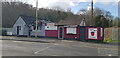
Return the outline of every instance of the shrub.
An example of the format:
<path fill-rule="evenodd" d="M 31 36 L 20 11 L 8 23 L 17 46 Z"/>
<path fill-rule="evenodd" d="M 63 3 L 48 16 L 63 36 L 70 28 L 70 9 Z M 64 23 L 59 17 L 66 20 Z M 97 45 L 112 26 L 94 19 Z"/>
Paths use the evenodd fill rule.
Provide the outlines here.
<path fill-rule="evenodd" d="M 112 38 L 104 38 L 104 42 L 112 42 Z"/>

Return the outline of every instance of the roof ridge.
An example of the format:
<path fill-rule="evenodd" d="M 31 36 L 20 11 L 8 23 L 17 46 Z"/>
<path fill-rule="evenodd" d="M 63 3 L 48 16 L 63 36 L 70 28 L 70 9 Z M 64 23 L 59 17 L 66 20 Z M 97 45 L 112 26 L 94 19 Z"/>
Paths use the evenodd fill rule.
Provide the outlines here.
<path fill-rule="evenodd" d="M 20 16 L 32 18 L 36 18 L 31 16 L 26 15 L 20 15 Z"/>
<path fill-rule="evenodd" d="M 18 15 L 20 16 L 32 18 L 36 19 L 36 17 L 25 15 Z M 48 20 L 45 18 L 37 18 L 40 20 Z"/>

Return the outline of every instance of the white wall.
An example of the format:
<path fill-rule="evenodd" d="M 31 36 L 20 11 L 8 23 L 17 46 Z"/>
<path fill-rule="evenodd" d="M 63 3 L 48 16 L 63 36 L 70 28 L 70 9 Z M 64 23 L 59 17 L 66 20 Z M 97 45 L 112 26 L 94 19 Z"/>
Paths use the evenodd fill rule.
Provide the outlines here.
<path fill-rule="evenodd" d="M 45 24 L 43 23 L 41 28 L 43 29 L 39 30 L 38 29 L 37 35 L 40 36 L 45 36 Z M 32 36 L 35 36 L 36 32 L 34 29 L 31 33 Z"/>
<path fill-rule="evenodd" d="M 21 30 L 19 31 L 19 35 L 24 35 L 24 31 L 23 31 L 26 24 L 20 16 L 17 21 L 15 23 L 13 27 L 13 35 L 17 35 L 17 26 L 21 26 Z"/>
<path fill-rule="evenodd" d="M 28 35 L 28 31 L 29 33 L 28 28 L 26 24 L 20 16 L 14 25 L 13 28 L 13 35 L 17 35 L 17 26 L 21 26 L 21 29 L 19 35 Z M 39 37 L 40 36 L 45 36 L 45 24 L 43 22 L 42 27 L 42 29 L 41 30 L 37 30 L 39 31 L 37 32 Z M 31 31 L 31 35 L 34 36 L 35 36 L 36 32 L 35 34 L 35 30 L 33 31 Z"/>

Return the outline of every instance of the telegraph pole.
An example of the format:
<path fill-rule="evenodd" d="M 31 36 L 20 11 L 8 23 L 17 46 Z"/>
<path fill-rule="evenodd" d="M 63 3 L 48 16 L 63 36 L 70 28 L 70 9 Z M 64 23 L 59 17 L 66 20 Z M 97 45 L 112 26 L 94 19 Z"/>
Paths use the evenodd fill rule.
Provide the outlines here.
<path fill-rule="evenodd" d="M 91 21 L 92 24 L 90 25 L 94 26 L 95 23 L 93 19 L 93 0 L 91 0 L 91 19 L 92 23 Z"/>
<path fill-rule="evenodd" d="M 38 25 L 37 26 L 38 20 L 38 10 L 37 12 L 38 8 L 38 0 L 36 0 L 36 32 L 35 37 L 37 37 L 38 33 L 37 27 Z"/>

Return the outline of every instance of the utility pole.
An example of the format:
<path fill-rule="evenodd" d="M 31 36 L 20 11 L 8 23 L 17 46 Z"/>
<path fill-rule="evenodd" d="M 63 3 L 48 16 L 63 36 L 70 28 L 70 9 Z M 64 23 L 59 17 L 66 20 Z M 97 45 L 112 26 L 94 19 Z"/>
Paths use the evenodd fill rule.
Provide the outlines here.
<path fill-rule="evenodd" d="M 95 23 L 93 19 L 93 0 L 91 0 L 91 24 L 93 27 Z"/>
<path fill-rule="evenodd" d="M 38 25 L 37 26 L 38 22 L 38 10 L 37 12 L 38 8 L 38 0 L 36 0 L 36 32 L 35 37 L 37 37 L 38 33 L 37 27 Z"/>

